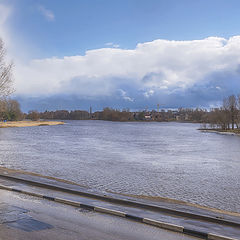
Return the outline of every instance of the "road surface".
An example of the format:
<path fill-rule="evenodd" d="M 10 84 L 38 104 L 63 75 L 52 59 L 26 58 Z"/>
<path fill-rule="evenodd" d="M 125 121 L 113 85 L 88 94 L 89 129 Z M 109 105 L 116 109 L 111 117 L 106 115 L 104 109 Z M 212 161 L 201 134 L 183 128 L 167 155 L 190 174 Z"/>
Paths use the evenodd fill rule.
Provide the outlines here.
<path fill-rule="evenodd" d="M 70 240 L 97 240 L 101 239 L 116 240 L 144 240 L 148 239 L 155 240 L 190 240 L 199 239 L 192 237 L 136 222 L 126 219 L 73 207 L 54 202 L 4 190 L 0 190 L 0 240 L 21 240 L 32 239 L 36 240 L 40 239 L 49 240 L 47 239 Z"/>

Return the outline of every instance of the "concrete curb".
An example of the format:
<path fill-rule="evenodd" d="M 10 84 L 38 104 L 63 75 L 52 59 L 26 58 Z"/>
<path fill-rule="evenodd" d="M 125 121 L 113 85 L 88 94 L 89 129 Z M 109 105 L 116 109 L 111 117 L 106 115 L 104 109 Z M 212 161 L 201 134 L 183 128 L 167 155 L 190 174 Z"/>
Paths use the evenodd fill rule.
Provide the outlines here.
<path fill-rule="evenodd" d="M 165 229 L 170 230 L 177 232 L 179 232 L 183 233 L 184 227 L 172 224 L 169 224 L 164 222 L 153 220 L 148 218 L 144 218 L 143 221 L 144 223 L 155 226 Z"/>
<path fill-rule="evenodd" d="M 0 185 L 0 189 L 17 192 L 18 193 L 26 194 L 32 196 L 45 199 L 50 201 L 54 201 L 60 203 L 72 206 L 94 211 L 108 214 L 127 218 L 133 221 L 144 223 L 150 225 L 164 229 L 181 233 L 192 236 L 198 237 L 203 239 L 216 240 L 238 240 L 236 239 L 227 237 L 215 234 L 202 232 L 191 229 L 185 228 L 185 227 L 167 223 L 155 220 L 148 218 L 144 218 L 119 211 L 100 207 L 89 205 L 74 201 L 61 198 L 57 198 L 48 196 L 41 194 L 35 193 L 14 188 L 2 185 Z"/>
<path fill-rule="evenodd" d="M 110 202 L 120 204 L 126 204 L 130 206 L 137 207 L 145 208 L 148 209 L 162 212 L 168 214 L 173 214 L 179 216 L 185 217 L 189 217 L 195 219 L 203 220 L 220 224 L 223 224 L 231 226 L 240 227 L 240 223 L 235 222 L 227 220 L 221 219 L 216 218 L 208 216 L 196 214 L 168 208 L 142 203 L 132 200 L 121 199 L 107 196 L 100 195 L 93 193 L 80 191 L 72 189 L 70 189 L 58 186 L 52 184 L 48 184 L 18 177 L 8 175 L 0 174 L 0 176 L 9 180 L 17 181 L 30 184 L 31 185 L 50 189 L 55 190 L 62 191 L 68 193 L 75 194 L 88 197 Z"/>
<path fill-rule="evenodd" d="M 126 214 L 125 213 L 120 211 L 114 210 L 109 209 L 100 207 L 95 207 L 94 210 L 98 212 L 110 214 L 122 217 L 125 217 Z"/>
<path fill-rule="evenodd" d="M 233 238 L 231 238 L 218 235 L 209 233 L 208 235 L 208 239 L 211 240 L 236 240 Z"/>

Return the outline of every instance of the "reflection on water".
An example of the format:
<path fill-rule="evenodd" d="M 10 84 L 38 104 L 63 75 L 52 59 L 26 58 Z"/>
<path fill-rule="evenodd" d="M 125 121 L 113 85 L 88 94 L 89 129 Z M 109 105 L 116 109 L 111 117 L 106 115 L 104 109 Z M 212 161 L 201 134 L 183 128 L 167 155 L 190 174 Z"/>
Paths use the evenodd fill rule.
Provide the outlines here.
<path fill-rule="evenodd" d="M 211 133 L 203 133 L 196 130 L 200 125 L 181 123 L 145 123 L 141 122 L 133 123 L 127 123 L 96 121 L 68 121 L 66 125 L 37 127 L 0 129 L 0 162 L 1 166 L 29 171 L 74 181 L 87 186 L 101 190 L 142 195 L 167 197 L 222 209 L 240 212 L 239 202 L 240 198 L 240 137 L 220 135 Z"/>

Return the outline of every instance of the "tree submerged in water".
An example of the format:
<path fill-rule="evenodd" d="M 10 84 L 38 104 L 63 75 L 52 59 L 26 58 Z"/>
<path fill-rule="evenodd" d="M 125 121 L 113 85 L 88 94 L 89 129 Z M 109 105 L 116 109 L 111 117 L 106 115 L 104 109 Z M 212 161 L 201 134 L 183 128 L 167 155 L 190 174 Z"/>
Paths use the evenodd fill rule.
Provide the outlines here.
<path fill-rule="evenodd" d="M 209 121 L 208 121 L 210 128 L 215 128 L 223 130 L 236 130 L 234 129 L 240 130 L 240 95 L 236 96 L 235 95 L 231 95 L 223 100 L 223 102 L 222 107 L 218 108 L 212 109 L 209 114 Z"/>

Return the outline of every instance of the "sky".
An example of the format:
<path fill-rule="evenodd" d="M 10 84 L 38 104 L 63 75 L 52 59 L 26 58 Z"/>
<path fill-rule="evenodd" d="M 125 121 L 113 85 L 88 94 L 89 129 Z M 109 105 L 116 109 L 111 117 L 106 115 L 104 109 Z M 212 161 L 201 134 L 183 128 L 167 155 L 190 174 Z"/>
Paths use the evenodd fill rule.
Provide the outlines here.
<path fill-rule="evenodd" d="M 160 108 L 203 107 L 207 108 L 219 105 L 225 96 L 240 93 L 240 0 L 234 0 L 113 0 L 0 0 L 0 37 L 4 40 L 8 53 L 8 60 L 14 61 L 14 72 L 15 92 L 13 97 L 20 101 L 23 112 L 35 109 L 40 111 L 62 109 L 88 109 L 91 105 L 94 111 L 99 110 L 107 106 L 120 109 L 127 108 L 132 110 L 155 109 L 159 103 Z"/>

